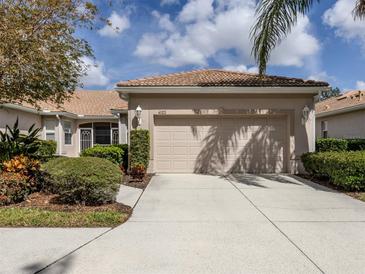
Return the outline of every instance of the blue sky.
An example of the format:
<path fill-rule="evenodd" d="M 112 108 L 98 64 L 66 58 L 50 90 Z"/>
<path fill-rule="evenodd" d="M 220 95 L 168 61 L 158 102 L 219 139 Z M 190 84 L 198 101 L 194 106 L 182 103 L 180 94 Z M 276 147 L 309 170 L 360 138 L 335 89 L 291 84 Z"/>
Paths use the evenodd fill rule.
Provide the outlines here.
<path fill-rule="evenodd" d="M 84 59 L 90 66 L 88 74 L 83 80 L 85 89 L 111 89 L 118 81 L 193 69 L 216 68 L 254 72 L 258 70 L 251 56 L 251 43 L 249 39 L 249 32 L 254 20 L 255 0 L 125 0 L 118 4 L 111 6 L 101 6 L 101 14 L 112 22 L 112 27 L 100 25 L 94 30 L 80 30 L 77 34 L 88 41 L 94 50 L 95 60 Z M 365 21 L 354 21 L 351 14 L 355 0 L 322 0 L 320 4 L 316 4 L 308 16 L 300 18 L 297 25 L 290 34 L 273 53 L 267 74 L 288 76 L 328 81 L 333 87 L 338 86 L 342 91 L 358 88 L 365 89 Z"/>

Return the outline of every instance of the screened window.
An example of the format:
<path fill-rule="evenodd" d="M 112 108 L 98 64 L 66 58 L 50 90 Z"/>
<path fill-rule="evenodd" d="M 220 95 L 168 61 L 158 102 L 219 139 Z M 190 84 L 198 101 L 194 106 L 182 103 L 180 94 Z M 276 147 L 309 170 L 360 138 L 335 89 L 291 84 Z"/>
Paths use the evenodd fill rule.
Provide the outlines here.
<path fill-rule="evenodd" d="M 67 121 L 64 121 L 64 141 L 65 145 L 71 145 L 72 143 L 72 126 L 71 122 Z"/>
<path fill-rule="evenodd" d="M 45 138 L 46 140 L 50 140 L 55 141 L 55 130 L 57 122 L 58 121 L 52 120 L 46 120 L 45 123 Z"/>
<path fill-rule="evenodd" d="M 111 144 L 111 130 L 110 123 L 95 123 L 94 126 L 94 144 L 108 145 Z"/>

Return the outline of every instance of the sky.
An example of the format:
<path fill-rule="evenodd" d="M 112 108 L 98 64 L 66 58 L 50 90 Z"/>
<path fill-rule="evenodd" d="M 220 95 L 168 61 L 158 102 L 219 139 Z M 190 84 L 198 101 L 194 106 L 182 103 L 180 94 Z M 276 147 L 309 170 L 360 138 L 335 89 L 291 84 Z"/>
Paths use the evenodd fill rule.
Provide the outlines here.
<path fill-rule="evenodd" d="M 118 81 L 196 69 L 215 68 L 239 71 L 257 72 L 257 67 L 251 53 L 252 44 L 249 37 L 250 30 L 255 19 L 255 0 L 123 0 L 114 5 L 99 5 L 102 16 L 109 19 L 113 26 L 104 25 L 100 23 L 92 30 L 78 30 L 77 35 L 89 42 L 94 51 L 94 60 L 85 56 L 84 61 L 88 66 L 88 73 L 82 80 L 84 89 L 112 89 Z M 272 53 L 266 74 L 327 81 L 332 87 L 338 87 L 343 91 L 355 89 L 365 89 L 365 21 L 354 20 L 352 16 L 355 0 L 323 0 L 315 4 L 308 15 L 300 17 L 297 24 L 290 33 Z M 98 4 L 107 2 L 100 0 L 93 0 Z"/>

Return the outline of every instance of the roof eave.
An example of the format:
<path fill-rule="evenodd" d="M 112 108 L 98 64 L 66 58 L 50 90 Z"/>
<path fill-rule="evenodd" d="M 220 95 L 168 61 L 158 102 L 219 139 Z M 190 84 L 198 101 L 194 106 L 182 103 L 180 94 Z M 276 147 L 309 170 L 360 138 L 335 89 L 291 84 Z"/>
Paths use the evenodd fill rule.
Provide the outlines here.
<path fill-rule="evenodd" d="M 117 86 L 115 90 L 123 94 L 129 94 L 148 93 L 152 94 L 163 93 L 175 93 L 208 94 L 227 94 L 231 93 L 236 94 L 293 94 L 291 93 L 317 94 L 321 91 L 329 89 L 329 87 L 324 86 L 288 87 L 277 86 L 261 87 L 225 87 L 209 86 L 205 87 L 189 86 L 133 86 L 135 87 L 127 86 Z"/>
<path fill-rule="evenodd" d="M 331 116 L 340 114 L 347 113 L 360 110 L 364 110 L 365 108 L 365 102 L 364 104 L 360 104 L 355 106 L 347 107 L 339 109 L 331 110 L 333 111 L 328 111 L 324 112 L 316 113 L 316 117 L 319 118 Z"/>

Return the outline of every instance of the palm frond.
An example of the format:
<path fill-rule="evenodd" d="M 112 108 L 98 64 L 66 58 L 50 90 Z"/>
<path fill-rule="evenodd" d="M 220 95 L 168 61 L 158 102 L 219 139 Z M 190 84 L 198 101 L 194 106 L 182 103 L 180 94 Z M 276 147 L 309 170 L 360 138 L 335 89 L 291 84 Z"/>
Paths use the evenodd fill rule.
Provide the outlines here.
<path fill-rule="evenodd" d="M 252 53 L 259 66 L 259 71 L 261 75 L 265 73 L 267 64 L 272 50 L 285 38 L 297 21 L 298 15 L 305 15 L 310 9 L 314 2 L 318 2 L 320 0 L 260 0 L 256 10 L 256 20 L 250 34 L 253 45 Z"/>
<path fill-rule="evenodd" d="M 357 0 L 356 3 L 355 7 L 353 11 L 353 14 L 355 19 L 359 19 L 361 20 L 365 19 L 365 0 Z"/>

